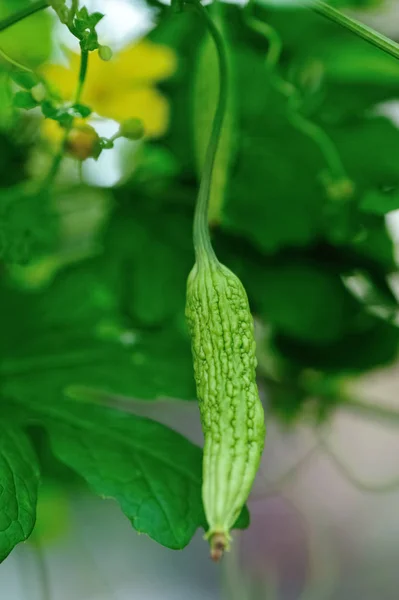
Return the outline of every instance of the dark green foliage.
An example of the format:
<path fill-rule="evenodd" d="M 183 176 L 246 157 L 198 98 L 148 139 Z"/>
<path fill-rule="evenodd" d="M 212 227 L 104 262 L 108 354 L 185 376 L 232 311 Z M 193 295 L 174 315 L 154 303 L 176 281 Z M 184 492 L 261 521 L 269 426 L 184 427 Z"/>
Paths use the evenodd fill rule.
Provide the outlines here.
<path fill-rule="evenodd" d="M 18 71 L 1 74 L 7 81 L 0 94 L 0 140 L 0 329 L 0 384 L 2 417 L 0 480 L 5 490 L 0 508 L 0 560 L 33 529 L 39 468 L 29 440 L 50 439 L 51 457 L 39 453 L 40 463 L 50 463 L 53 475 L 60 461 L 86 481 L 95 493 L 116 499 L 134 527 L 172 549 L 185 547 L 197 528 L 205 525 L 201 502 L 201 451 L 185 438 L 158 423 L 104 407 L 101 402 L 121 396 L 147 402 L 168 397 L 185 401 L 196 399 L 190 348 L 184 317 L 186 279 L 193 263 L 192 218 L 198 185 L 193 145 L 193 76 L 204 29 L 193 14 L 170 15 L 165 7 L 157 6 L 158 24 L 149 39 L 172 47 L 180 57 L 178 71 L 161 86 L 171 105 L 171 127 L 162 139 L 144 142 L 135 155 L 129 178 L 108 192 L 112 202 L 109 213 L 101 207 L 103 224 L 90 255 L 64 256 L 66 221 L 58 188 L 42 191 L 38 181 L 27 181 L 30 146 L 14 141 L 8 116 L 11 109 L 18 126 L 35 123 L 35 111 L 14 111 L 9 86 L 22 87 L 14 96 L 14 105 L 28 109 L 37 106 L 30 91 L 36 80 Z M 399 209 L 399 130 L 377 103 L 396 99 L 399 80 L 398 62 L 306 10 L 256 7 L 255 16 L 274 27 L 284 46 L 277 67 L 265 65 L 269 42 L 250 27 L 240 7 L 225 4 L 221 9 L 231 46 L 232 88 L 236 98 L 235 151 L 220 222 L 211 232 L 219 258 L 241 278 L 262 335 L 258 344 L 259 378 L 270 390 L 270 412 L 289 424 L 300 418 L 312 399 L 316 419 L 326 419 L 343 400 L 340 380 L 389 364 L 397 357 L 398 329 L 394 323 L 398 306 L 388 277 L 397 270 L 394 244 L 385 222 L 386 213 Z M 86 52 L 99 46 L 95 28 L 102 16 L 81 8 L 71 27 Z M 91 108 L 81 104 L 59 109 L 57 100 L 50 96 L 40 103 L 42 114 L 68 128 L 75 117 L 89 117 Z M 342 174 L 333 173 L 326 148 L 316 130 L 326 136 L 341 164 Z M 31 55 L 35 65 L 46 57 L 48 22 L 42 18 L 43 46 Z M 12 489 L 4 464 L 8 461 L 15 478 L 25 481 L 25 487 Z M 349 283 L 354 279 L 367 285 L 366 294 L 356 293 Z M 74 221 L 90 236 L 90 217 Z M 42 266 L 50 263 L 49 273 L 41 279 Z M 243 513 L 239 526 L 247 526 L 249 516 Z M 66 193 L 76 194 L 66 177 Z M 13 39 L 7 38 L 6 49 L 12 53 Z M 80 194 L 83 211 L 86 198 L 85 187 Z M 25 433 L 25 426 L 33 424 L 39 428 Z M 113 143 L 102 139 L 103 148 Z M 30 271 L 19 267 L 28 262 Z"/>

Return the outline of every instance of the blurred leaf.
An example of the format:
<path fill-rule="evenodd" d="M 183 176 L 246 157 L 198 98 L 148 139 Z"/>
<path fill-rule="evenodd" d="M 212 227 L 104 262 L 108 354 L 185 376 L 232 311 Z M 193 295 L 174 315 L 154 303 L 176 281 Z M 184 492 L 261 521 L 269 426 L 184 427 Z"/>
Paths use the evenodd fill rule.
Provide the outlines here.
<path fill-rule="evenodd" d="M 27 90 L 31 90 L 35 86 L 40 83 L 40 80 L 33 72 L 21 70 L 12 70 L 9 74 L 12 80 L 18 85 L 23 88 Z"/>
<path fill-rule="evenodd" d="M 399 190 L 395 188 L 389 188 L 385 190 L 371 189 L 367 191 L 361 199 L 359 207 L 363 212 L 383 216 L 392 211 L 399 209 Z"/>
<path fill-rule="evenodd" d="M 294 128 L 284 116 L 285 96 L 271 84 L 271 79 L 262 59 L 255 57 L 251 49 L 243 47 L 239 50 L 240 68 L 238 87 L 246 90 L 240 109 L 240 146 L 227 191 L 223 225 L 229 230 L 245 236 L 267 253 L 272 253 L 287 245 L 305 246 L 320 237 L 323 227 L 323 211 L 326 200 L 322 186 L 318 179 L 323 167 L 322 157 L 314 142 Z"/>
<path fill-rule="evenodd" d="M 54 247 L 57 225 L 56 216 L 50 207 L 50 199 L 47 189 L 39 192 L 32 192 L 22 185 L 0 190 L 0 254 L 6 262 L 17 263 L 27 263 L 34 257 L 47 252 Z"/>
<path fill-rule="evenodd" d="M 399 188 L 399 166 L 396 157 L 399 152 L 399 129 L 387 118 L 379 116 L 373 116 L 363 119 L 357 119 L 333 128 L 328 128 L 329 133 L 336 144 L 349 175 L 356 185 L 356 189 L 359 194 L 364 194 L 372 190 L 380 190 L 386 188 Z M 384 151 L 380 151 L 383 146 Z"/>
<path fill-rule="evenodd" d="M 171 324 L 148 331 L 129 327 L 125 324 L 119 301 L 113 290 L 101 276 L 102 264 L 95 261 L 88 261 L 76 267 L 70 267 L 60 272 L 50 287 L 43 291 L 26 294 L 3 289 L 1 307 L 4 317 L 3 332 L 9 332 L 9 336 L 3 336 L 0 351 L 4 357 L 1 365 L 3 393 L 16 397 L 52 398 L 64 392 L 84 396 L 84 390 L 94 390 L 149 400 L 164 397 L 171 397 L 191 400 L 195 398 L 195 391 L 189 339 Z"/>
<path fill-rule="evenodd" d="M 360 309 L 357 303 L 345 288 L 337 272 L 327 269 L 324 264 L 298 263 L 283 263 L 273 268 L 267 267 L 257 272 L 253 271 L 247 285 L 248 292 L 254 299 L 254 307 L 267 324 L 271 324 L 276 330 L 299 340 L 307 341 L 324 346 L 338 339 L 343 335 L 354 316 Z"/>
<path fill-rule="evenodd" d="M 2 420 L 0 436 L 0 482 L 0 562 L 6 558 L 11 551 L 18 543 L 27 539 L 32 531 L 35 523 L 37 494 L 39 482 L 39 469 L 36 457 L 29 441 L 24 432 L 10 422 Z"/>
<path fill-rule="evenodd" d="M 18 91 L 14 96 L 13 102 L 15 107 L 24 109 L 28 110 L 37 107 L 38 105 L 37 101 L 33 97 L 31 93 L 27 91 Z"/>
<path fill-rule="evenodd" d="M 11 82 L 8 72 L 0 71 L 0 127 L 1 131 L 9 129 L 13 123 L 13 120 L 15 116 L 15 112 L 12 101 L 13 93 Z M 0 167 L 0 186 L 4 185 L 3 178 L 2 167 Z M 3 163 L 5 158 L 2 151 L 0 155 L 2 159 L 0 165 Z M 4 136 L 0 133 L 0 139 Z"/>
<path fill-rule="evenodd" d="M 118 193 L 119 207 L 112 221 L 105 241 L 106 247 L 106 266 L 111 278 L 118 280 L 113 285 L 124 286 L 120 293 L 125 297 L 125 306 L 135 324 L 156 326 L 178 314 L 183 315 L 184 311 L 187 276 L 194 262 L 192 242 L 192 223 L 190 214 L 164 199 L 142 198 L 134 204 L 126 202 L 126 192 Z"/>
<path fill-rule="evenodd" d="M 334 43 L 330 40 L 321 47 L 317 55 L 323 62 L 327 78 L 338 83 L 347 83 L 352 86 L 355 84 L 372 84 L 380 86 L 384 85 L 397 86 L 399 79 L 399 65 L 398 60 L 353 35 L 343 38 L 339 44 Z"/>
<path fill-rule="evenodd" d="M 11 135 L 5 132 L 0 132 L 0 210 L 5 197 L 10 193 L 15 192 L 17 188 L 10 187 L 21 182 L 26 176 L 26 165 L 28 157 L 28 146 L 24 143 L 18 141 Z M 2 90 L 2 84 L 0 80 L 0 90 Z M 7 190 L 3 188 L 12 188 Z M 0 112 L 1 115 L 1 107 Z"/>
<path fill-rule="evenodd" d="M 158 25 L 149 35 L 149 39 L 155 43 L 168 45 L 174 49 L 179 57 L 178 68 L 175 74 L 167 81 L 161 84 L 171 102 L 170 126 L 167 133 L 163 140 L 164 144 L 168 150 L 172 150 L 179 163 L 182 174 L 186 177 L 193 177 L 195 169 L 195 155 L 191 123 L 192 123 L 192 88 L 194 81 L 195 70 L 198 49 L 204 34 L 204 27 L 198 27 L 198 19 L 196 15 L 186 11 L 167 19 L 165 13 L 159 21 Z"/>
<path fill-rule="evenodd" d="M 1 49 L 14 59 L 24 64 L 34 67 L 38 65 L 48 58 L 51 50 L 51 39 L 52 19 L 49 11 L 41 11 L 19 22 L 1 33 Z M 26 1 L 16 0 L 3 0 L 0 4 L 0 18 L 3 18 L 15 12 L 20 8 L 26 6 Z"/>
<path fill-rule="evenodd" d="M 51 484 L 46 481 L 40 488 L 40 492 L 37 507 L 37 518 L 35 528 L 35 535 L 43 545 L 54 543 L 59 541 L 68 534 L 68 530 L 71 524 L 69 499 L 67 495 L 66 489 L 52 482 Z"/>
<path fill-rule="evenodd" d="M 287 336 L 279 335 L 275 336 L 275 346 L 284 357 L 303 368 L 321 369 L 327 372 L 335 372 L 352 373 L 361 372 L 392 363 L 397 357 L 399 345 L 399 329 L 375 317 L 368 316 L 364 320 L 363 327 L 357 331 L 349 332 L 340 340 L 324 347 L 301 343 Z"/>

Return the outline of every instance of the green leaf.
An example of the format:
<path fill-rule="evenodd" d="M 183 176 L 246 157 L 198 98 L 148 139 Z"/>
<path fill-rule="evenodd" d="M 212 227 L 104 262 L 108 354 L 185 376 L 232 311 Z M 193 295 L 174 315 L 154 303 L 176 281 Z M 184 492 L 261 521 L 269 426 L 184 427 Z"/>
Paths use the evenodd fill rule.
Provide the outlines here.
<path fill-rule="evenodd" d="M 8 197 L 8 190 L 26 178 L 27 174 L 28 145 L 20 140 L 16 140 L 14 135 L 8 134 L 4 131 L 0 131 L 0 208 L 4 201 L 4 197 Z M 5 91 L 4 81 L 0 78 L 0 94 Z M 1 114 L 2 106 L 0 97 L 0 127 L 2 122 Z"/>
<path fill-rule="evenodd" d="M 10 72 L 10 76 L 15 83 L 21 87 L 27 90 L 31 89 L 39 83 L 40 83 L 40 80 L 33 72 L 18 70 Z"/>
<path fill-rule="evenodd" d="M 67 109 L 62 108 L 58 108 L 49 101 L 46 100 L 41 103 L 41 108 L 43 115 L 47 118 L 57 121 L 63 127 L 68 127 L 72 125 L 74 119 L 74 115 Z"/>
<path fill-rule="evenodd" d="M 99 12 L 94 12 L 89 16 L 88 21 L 91 28 L 93 28 L 104 18 L 104 14 Z"/>
<path fill-rule="evenodd" d="M 359 306 L 346 289 L 340 278 L 339 273 L 322 264 L 293 262 L 280 264 L 275 267 L 266 267 L 252 272 L 247 284 L 248 292 L 254 300 L 254 308 L 263 318 L 265 322 L 271 324 L 276 330 L 299 340 L 308 341 L 317 344 L 326 345 L 340 338 L 346 331 L 353 318 L 360 310 Z"/>
<path fill-rule="evenodd" d="M 359 205 L 360 210 L 366 213 L 375 215 L 384 216 L 388 213 L 399 209 L 399 188 L 390 188 L 388 187 L 385 189 L 378 190 L 374 189 L 369 190 L 363 195 Z"/>
<path fill-rule="evenodd" d="M 88 22 L 89 20 L 89 14 L 88 10 L 86 6 L 83 6 L 77 13 L 77 17 L 83 21 Z"/>
<path fill-rule="evenodd" d="M 34 99 L 31 93 L 27 91 L 18 91 L 14 96 L 13 102 L 15 107 L 24 109 L 28 110 L 34 108 L 38 106 L 38 102 Z"/>
<path fill-rule="evenodd" d="M 399 189 L 395 187 L 380 190 L 376 189 L 371 189 L 365 192 L 360 201 L 359 207 L 363 212 L 382 216 L 392 211 L 399 209 Z"/>
<path fill-rule="evenodd" d="M 24 432 L 10 422 L 3 420 L 1 425 L 0 438 L 0 562 L 4 560 L 18 543 L 27 539 L 33 530 L 36 518 L 36 506 L 39 481 L 39 469 L 36 457 L 29 441 Z"/>
<path fill-rule="evenodd" d="M 399 76 L 399 65 L 397 59 L 366 43 L 354 35 L 344 36 L 339 44 L 333 44 L 331 40 L 319 48 L 318 57 L 323 62 L 327 78 L 334 81 L 351 85 L 356 84 L 387 85 L 396 86 Z"/>
<path fill-rule="evenodd" d="M 4 394 L 21 397 L 32 394 L 37 398 L 52 398 L 63 393 L 82 396 L 88 389 L 148 400 L 169 397 L 191 400 L 196 397 L 192 367 L 190 343 L 187 335 L 171 324 L 148 331 L 124 324 L 116 286 L 104 276 L 103 262 L 87 261 L 78 266 L 70 267 L 59 273 L 48 290 L 23 294 L 3 287 L 0 302 L 3 336 L 0 341 L 2 388 Z"/>
<path fill-rule="evenodd" d="M 51 35 L 53 22 L 48 11 L 40 11 L 20 21 L 1 33 L 1 48 L 5 53 L 24 65 L 28 65 L 34 68 L 48 58 L 51 52 L 52 46 L 52 39 Z M 26 7 L 27 3 L 16 0 L 9 2 L 2 1 L 0 4 L 0 18 L 10 15 L 17 10 L 17 3 L 22 7 Z"/>
<path fill-rule="evenodd" d="M 85 105 L 81 104 L 75 104 L 71 107 L 74 112 L 75 112 L 77 116 L 81 116 L 83 118 L 87 118 L 92 112 L 91 108 Z"/>
<path fill-rule="evenodd" d="M 21 184 L 3 190 L 0 196 L 0 254 L 6 262 L 26 264 L 35 256 L 39 256 L 53 248 L 57 226 L 57 218 L 50 208 L 50 199 L 46 191 L 34 194 Z"/>
<path fill-rule="evenodd" d="M 340 372 L 351 373 L 361 372 L 392 363 L 398 355 L 399 345 L 399 329 L 378 318 L 364 315 L 362 324 L 358 329 L 348 333 L 340 340 L 324 347 L 299 342 L 287 336 L 279 335 L 275 339 L 275 345 L 283 356 L 304 368 L 321 369 L 327 372 L 336 373 Z"/>
<path fill-rule="evenodd" d="M 205 525 L 201 497 L 201 472 L 202 455 L 201 450 L 179 434 L 156 422 L 143 418 L 89 405 L 83 405 L 72 402 L 42 402 L 26 403 L 25 408 L 46 427 L 54 453 L 63 462 L 83 477 L 94 492 L 103 497 L 115 499 L 138 532 L 145 533 L 160 544 L 178 550 L 186 546 L 198 527 Z"/>
<path fill-rule="evenodd" d="M 399 130 L 389 119 L 379 116 L 370 116 L 363 119 L 358 119 L 328 128 L 329 133 L 337 145 L 344 164 L 350 177 L 355 183 L 357 192 L 361 196 L 375 190 L 399 188 L 399 166 L 395 158 L 399 151 Z"/>
<path fill-rule="evenodd" d="M 145 533 L 158 542 L 168 547 L 178 549 L 187 545 L 195 531 L 203 522 L 201 495 L 201 451 L 180 435 L 155 422 L 130 415 L 124 415 L 105 409 L 61 403 L 46 406 L 41 403 L 34 406 L 48 430 L 54 454 L 83 477 L 96 494 L 117 500 L 124 512 L 138 532 Z"/>
<path fill-rule="evenodd" d="M 158 326 L 177 315 L 182 318 L 184 313 L 187 277 L 194 263 L 192 240 L 192 224 L 191 215 L 179 210 L 166 202 L 161 206 L 154 200 L 144 198 L 134 205 L 129 201 L 128 206 L 122 202 L 111 223 L 106 241 L 106 267 L 112 278 L 118 277 L 114 285 L 123 285 L 121 293 L 134 323 L 146 326 Z M 126 193 L 115 192 L 117 198 L 124 197 Z M 169 217 L 171 210 L 174 218 Z"/>
<path fill-rule="evenodd" d="M 228 231 L 243 236 L 265 252 L 274 253 L 287 245 L 304 246 L 319 238 L 324 228 L 324 217 L 326 197 L 319 177 L 326 166 L 319 148 L 313 140 L 293 126 L 287 118 L 287 98 L 279 79 L 272 74 L 265 64 L 264 56 L 236 35 L 237 39 L 233 38 L 232 43 L 236 53 L 235 58 L 237 69 L 236 85 L 238 90 L 245 90 L 245 95 L 238 94 L 237 99 L 239 119 L 238 137 L 240 142 L 235 165 L 228 183 L 222 226 Z"/>

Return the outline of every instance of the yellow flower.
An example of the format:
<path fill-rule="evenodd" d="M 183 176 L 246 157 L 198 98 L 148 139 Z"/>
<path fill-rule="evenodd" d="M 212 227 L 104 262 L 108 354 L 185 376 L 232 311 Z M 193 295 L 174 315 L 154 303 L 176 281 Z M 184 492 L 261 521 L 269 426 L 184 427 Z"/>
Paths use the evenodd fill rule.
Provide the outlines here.
<path fill-rule="evenodd" d="M 176 68 L 176 56 L 172 49 L 142 39 L 137 43 L 130 45 L 118 53 L 109 61 L 105 62 L 100 59 L 97 51 L 90 53 L 88 69 L 81 102 L 87 105 L 100 116 L 121 122 L 130 118 L 142 119 L 147 137 L 158 137 L 165 133 L 169 118 L 169 109 L 167 100 L 155 87 L 156 83 L 172 75 Z M 42 70 L 43 76 L 65 101 L 73 100 L 77 85 L 79 69 L 79 55 L 70 52 L 70 69 L 57 65 L 47 65 Z"/>

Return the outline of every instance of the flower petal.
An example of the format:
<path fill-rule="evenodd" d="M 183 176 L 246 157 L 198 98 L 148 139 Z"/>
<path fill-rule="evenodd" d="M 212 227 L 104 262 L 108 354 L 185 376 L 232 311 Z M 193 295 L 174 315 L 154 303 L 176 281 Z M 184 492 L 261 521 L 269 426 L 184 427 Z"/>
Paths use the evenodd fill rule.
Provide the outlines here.
<path fill-rule="evenodd" d="M 172 49 L 166 46 L 156 44 L 144 39 L 140 41 L 128 46 L 116 55 L 114 62 L 114 67 L 119 79 L 136 83 L 146 83 L 159 81 L 169 77 L 176 71 L 177 63 L 176 55 Z"/>
<path fill-rule="evenodd" d="M 68 100 L 72 99 L 77 86 L 77 73 L 61 65 L 48 64 L 41 67 L 41 73 L 49 84 L 63 99 Z"/>
<path fill-rule="evenodd" d="M 145 135 L 151 137 L 158 137 L 164 134 L 167 130 L 169 119 L 169 109 L 167 100 L 155 89 L 148 87 L 129 91 L 121 91 L 112 97 L 105 97 L 103 102 L 98 98 L 96 104 L 96 110 L 100 116 L 112 119 L 121 122 L 130 118 L 139 118 L 144 122 Z"/>

